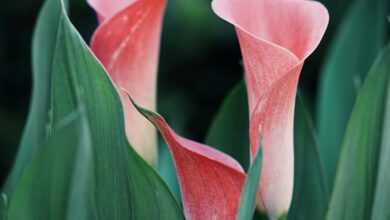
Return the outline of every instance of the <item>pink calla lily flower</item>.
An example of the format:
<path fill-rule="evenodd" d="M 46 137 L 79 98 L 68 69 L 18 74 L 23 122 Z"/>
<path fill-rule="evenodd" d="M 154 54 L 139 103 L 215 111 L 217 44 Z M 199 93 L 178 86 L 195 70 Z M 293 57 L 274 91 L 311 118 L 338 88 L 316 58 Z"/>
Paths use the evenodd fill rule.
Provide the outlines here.
<path fill-rule="evenodd" d="M 271 219 L 276 219 L 287 212 L 291 201 L 293 185 L 293 122 L 295 98 L 299 76 L 305 60 L 317 47 L 326 29 L 329 18 L 327 10 L 318 2 L 303 0 L 214 0 L 212 6 L 217 15 L 235 26 L 243 55 L 246 72 L 245 76 L 248 92 L 250 116 L 250 146 L 252 159 L 260 146 L 260 136 L 263 144 L 263 164 L 258 195 L 258 207 L 266 211 Z M 88 0 L 95 9 L 101 24 L 94 34 L 91 45 L 92 49 L 108 71 L 117 87 L 125 89 L 135 102 L 146 109 L 131 105 L 126 93 L 120 92 L 125 113 L 128 138 L 138 152 L 150 161 L 154 159 L 148 155 L 155 154 L 155 144 L 151 142 L 154 131 L 136 111 L 134 106 L 159 129 L 167 143 L 173 157 L 179 180 L 186 218 L 192 220 L 217 219 L 235 219 L 239 205 L 240 195 L 246 174 L 239 164 L 229 156 L 210 147 L 184 138 L 175 133 L 161 116 L 155 113 L 156 74 L 161 23 L 164 4 L 163 0 L 134 0 L 130 1 L 112 0 Z"/>
<path fill-rule="evenodd" d="M 89 4 L 94 8 L 98 16 L 100 24 L 92 38 L 91 47 L 96 56 L 102 63 L 118 88 L 124 88 L 129 91 L 137 102 L 150 109 L 155 110 L 156 106 L 156 90 L 157 70 L 160 40 L 162 21 L 165 4 L 164 0 L 89 0 Z M 156 133 L 155 128 L 144 118 L 137 112 L 126 97 L 122 96 L 122 104 L 124 109 L 125 115 L 126 130 L 129 141 L 135 149 L 144 159 L 152 164 L 156 163 L 157 150 Z"/>
<path fill-rule="evenodd" d="M 323 36 L 328 24 L 329 16 L 325 7 L 318 2 L 305 0 L 214 0 L 212 6 L 215 13 L 235 27 L 238 35 L 245 66 L 245 79 L 247 84 L 250 120 L 250 147 L 252 160 L 260 144 L 260 136 L 263 143 L 263 163 L 260 181 L 260 189 L 258 193 L 258 207 L 267 211 L 271 218 L 275 218 L 282 213 L 287 211 L 291 202 L 293 187 L 294 162 L 293 147 L 293 124 L 295 100 L 298 80 L 305 59 L 315 50 Z"/>
<path fill-rule="evenodd" d="M 245 173 L 240 164 L 229 156 L 213 148 L 187 139 L 180 136 L 173 131 L 162 117 L 158 114 L 138 106 L 134 103 L 138 110 L 157 127 L 168 144 L 171 153 L 173 157 L 178 176 L 183 201 L 185 216 L 187 220 L 202 220 L 213 219 L 234 220 L 236 217 L 241 191 L 245 178 Z"/>

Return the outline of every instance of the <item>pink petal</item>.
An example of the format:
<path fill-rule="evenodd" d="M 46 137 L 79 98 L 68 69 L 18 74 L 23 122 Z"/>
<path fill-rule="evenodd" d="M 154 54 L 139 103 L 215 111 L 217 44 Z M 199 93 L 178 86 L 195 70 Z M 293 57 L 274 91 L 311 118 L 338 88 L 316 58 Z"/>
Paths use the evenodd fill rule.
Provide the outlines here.
<path fill-rule="evenodd" d="M 240 193 L 245 178 L 245 174 L 241 166 L 233 159 L 229 156 L 210 147 L 181 137 L 174 132 L 160 115 L 141 108 L 138 110 L 147 117 L 160 131 L 166 141 L 173 156 L 178 175 L 184 206 L 186 219 L 193 220 L 220 219 L 232 220 L 235 219 L 240 197 Z"/>
<path fill-rule="evenodd" d="M 263 167 L 260 182 L 258 205 L 267 211 L 271 218 L 276 218 L 288 210 L 291 201 L 293 185 L 293 126 L 294 106 L 298 80 L 304 60 L 315 50 L 325 32 L 329 18 L 327 10 L 318 2 L 302 0 L 214 0 L 212 4 L 214 11 L 222 18 L 235 26 L 240 43 L 246 72 L 245 74 L 248 92 L 250 115 L 250 138 L 252 158 L 260 145 L 258 141 L 262 138 L 264 147 Z"/>
<path fill-rule="evenodd" d="M 105 67 L 118 88 L 123 88 L 127 90 L 137 102 L 150 109 L 156 109 L 156 87 L 158 58 L 160 41 L 162 18 L 165 3 L 164 0 L 144 0 L 128 1 L 126 7 L 122 8 L 126 1 L 121 0 L 89 0 L 101 16 L 109 18 L 105 22 L 100 25 L 94 34 L 91 43 L 92 50 Z M 126 126 L 127 135 L 132 146 L 148 161 L 152 163 L 155 161 L 156 153 L 156 133 L 154 127 L 137 112 L 127 98 L 123 95 L 121 96 L 125 114 Z"/>
<path fill-rule="evenodd" d="M 132 4 L 138 0 L 88 0 L 89 5 L 93 8 L 98 15 L 100 23 L 101 22 L 102 22 L 107 18 L 109 18 L 113 16 L 126 7 Z"/>

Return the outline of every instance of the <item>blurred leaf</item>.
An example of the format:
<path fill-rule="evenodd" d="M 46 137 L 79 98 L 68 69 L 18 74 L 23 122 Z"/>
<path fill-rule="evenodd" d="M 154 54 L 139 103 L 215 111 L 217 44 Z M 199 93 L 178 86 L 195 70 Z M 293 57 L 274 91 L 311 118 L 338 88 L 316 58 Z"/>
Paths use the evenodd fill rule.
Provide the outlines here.
<path fill-rule="evenodd" d="M 381 140 L 383 133 L 383 120 L 385 119 L 387 94 L 389 90 L 390 62 L 390 45 L 384 52 L 375 63 L 358 95 L 347 129 L 344 139 L 335 184 L 329 210 L 327 215 L 327 219 L 332 220 L 366 220 L 370 218 L 374 197 L 378 167 L 378 162 L 380 158 L 381 148 Z"/>
<path fill-rule="evenodd" d="M 384 109 L 385 107 L 383 122 L 384 124 L 382 134 L 382 140 L 380 152 L 380 160 L 378 170 L 378 174 L 376 186 L 376 190 L 373 207 L 372 216 L 372 220 L 386 220 L 390 219 L 390 211 L 389 207 L 390 201 L 390 174 L 389 170 L 390 166 L 390 108 L 390 88 L 387 89 L 385 104 Z M 387 73 L 385 74 L 390 74 L 389 67 L 390 69 L 390 64 L 388 61 L 387 66 Z"/>
<path fill-rule="evenodd" d="M 318 119 L 320 151 L 324 159 L 325 170 L 331 187 L 334 181 L 335 172 L 340 151 L 341 142 L 358 90 L 365 78 L 367 72 L 375 57 L 385 43 L 386 29 L 387 29 L 386 18 L 388 0 L 357 0 L 351 7 L 339 28 L 339 32 L 335 39 L 322 72 L 320 84 L 318 109 L 317 121 Z"/>
<path fill-rule="evenodd" d="M 7 199 L 8 199 L 5 193 L 0 193 L 0 220 L 5 220 L 6 218 L 6 216 L 7 212 L 6 214 Z"/>
<path fill-rule="evenodd" d="M 244 81 L 239 83 L 225 99 L 211 126 L 206 139 L 207 145 L 216 147 L 218 149 L 230 155 L 243 165 L 244 169 L 249 168 L 249 137 L 248 133 L 249 125 L 248 105 L 245 85 Z"/>
<path fill-rule="evenodd" d="M 258 209 L 256 209 L 254 215 L 253 220 L 269 220 L 268 216 L 262 211 Z"/>
<path fill-rule="evenodd" d="M 256 205 L 256 197 L 258 189 L 261 172 L 262 162 L 262 152 L 261 147 L 249 169 L 247 176 L 246 176 L 240 199 L 240 203 L 237 215 L 237 220 L 251 220 L 254 214 Z"/>
<path fill-rule="evenodd" d="M 328 10 L 330 14 L 330 18 L 331 17 L 329 26 L 327 32 L 328 38 L 330 34 L 333 37 L 333 33 L 338 26 L 339 26 L 340 22 L 345 16 L 345 11 L 349 9 L 350 7 L 356 0 L 337 0 L 339 1 L 331 0 L 319 0 L 319 2 L 323 3 Z"/>
<path fill-rule="evenodd" d="M 128 143 L 125 132 L 123 114 L 119 97 L 116 90 L 104 69 L 96 59 L 69 20 L 64 8 L 62 0 L 47 0 L 43 13 L 49 15 L 39 18 L 38 27 L 56 21 L 54 30 L 45 35 L 55 35 L 57 39 L 53 41 L 52 68 L 49 75 L 45 76 L 51 80 L 49 117 L 45 118 L 45 127 L 48 134 L 56 134 L 58 124 L 70 113 L 85 106 L 85 115 L 84 120 L 89 129 L 92 152 L 93 156 L 82 158 L 84 164 L 93 165 L 93 170 L 89 173 L 88 184 L 84 189 L 72 188 L 77 194 L 61 193 L 63 189 L 60 185 L 44 182 L 45 178 L 34 178 L 34 182 L 38 184 L 41 188 L 31 184 L 24 185 L 23 181 L 16 185 L 16 192 L 22 189 L 24 195 L 30 195 L 42 197 L 46 196 L 44 185 L 59 189 L 59 197 L 49 198 L 51 200 L 26 200 L 22 208 L 16 208 L 18 212 L 14 219 L 32 219 L 43 220 L 42 216 L 60 216 L 65 219 L 64 210 L 58 210 L 54 207 L 51 199 L 65 203 L 74 210 L 84 211 L 81 215 L 74 211 L 69 219 L 119 219 L 183 219 L 183 215 L 174 198 L 163 181 L 151 167 L 137 155 Z M 30 172 L 36 172 L 34 167 L 39 165 L 31 165 L 22 176 L 28 180 L 32 178 Z M 53 176 L 46 177 L 51 181 L 57 181 L 61 172 Z M 47 167 L 51 166 L 50 161 L 38 161 Z M 11 204 L 19 199 L 16 193 L 14 198 L 11 194 Z M 84 204 L 81 200 L 85 200 L 87 209 L 83 209 L 79 204 Z M 11 208 L 10 217 L 14 217 L 14 213 Z M 59 12 L 52 14 L 46 11 Z M 37 37 L 45 37 L 44 34 Z M 43 38 L 38 41 L 43 42 Z M 73 216 L 75 212 L 78 216 Z M 49 96 L 45 94 L 44 98 Z"/>
<path fill-rule="evenodd" d="M 288 220 L 310 220 L 314 219 L 319 220 L 324 219 L 328 205 L 329 199 L 329 192 L 321 158 L 319 153 L 319 149 L 313 124 L 312 119 L 307 109 L 304 101 L 302 97 L 298 96 L 296 101 L 295 114 L 295 123 L 294 134 L 295 148 L 294 157 L 295 164 L 294 173 L 294 190 L 292 204 L 288 216 Z"/>

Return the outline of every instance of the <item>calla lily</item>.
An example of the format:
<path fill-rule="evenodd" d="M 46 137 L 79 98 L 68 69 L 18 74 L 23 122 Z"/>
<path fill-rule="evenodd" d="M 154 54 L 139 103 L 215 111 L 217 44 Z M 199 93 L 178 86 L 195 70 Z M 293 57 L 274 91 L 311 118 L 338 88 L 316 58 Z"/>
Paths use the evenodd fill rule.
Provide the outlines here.
<path fill-rule="evenodd" d="M 271 218 L 275 218 L 288 210 L 292 197 L 294 168 L 293 141 L 293 125 L 295 100 L 298 80 L 304 61 L 317 47 L 325 32 L 330 17 L 325 7 L 317 2 L 305 0 L 214 0 L 212 6 L 215 13 L 235 27 L 239 39 L 245 67 L 245 78 L 247 86 L 250 118 L 250 147 L 252 160 L 259 146 L 260 136 L 263 143 L 263 162 L 258 195 L 258 207 L 267 211 Z"/>
<path fill-rule="evenodd" d="M 236 218 L 241 191 L 245 177 L 244 171 L 239 163 L 229 156 L 213 148 L 187 139 L 180 136 L 173 131 L 162 117 L 156 113 L 143 108 L 134 103 L 138 110 L 159 129 L 162 135 L 168 144 L 170 150 L 173 157 L 179 180 L 186 220 L 198 220 L 217 219 L 232 220 Z"/>
<path fill-rule="evenodd" d="M 220 17 L 233 24 L 236 28 L 244 60 L 250 112 L 250 143 L 251 155 L 253 159 L 260 145 L 260 136 L 263 143 L 263 164 L 258 195 L 258 207 L 266 211 L 271 219 L 276 219 L 288 211 L 291 202 L 293 183 L 293 122 L 295 98 L 299 76 L 305 60 L 318 45 L 326 29 L 329 17 L 326 9 L 317 2 L 302 0 L 214 0 L 212 4 L 214 10 Z M 175 133 L 161 116 L 153 112 L 155 108 L 155 89 L 157 57 L 162 13 L 164 5 L 163 0 L 138 0 L 125 3 L 119 1 L 89 0 L 97 12 L 101 25 L 95 33 L 91 44 L 94 52 L 104 65 L 118 87 L 126 90 L 134 102 L 146 108 L 131 105 L 126 93 L 120 92 L 126 116 L 126 123 L 129 140 L 141 154 L 148 155 L 150 135 L 149 131 L 153 131 L 135 111 L 134 106 L 160 130 L 173 156 L 179 179 L 186 218 L 195 220 L 206 219 L 235 219 L 244 180 L 246 175 L 239 163 L 225 154 L 205 145 L 184 138 Z"/>
<path fill-rule="evenodd" d="M 162 20 L 165 4 L 163 0 L 89 0 L 89 4 L 94 8 L 98 16 L 100 24 L 92 38 L 91 47 L 96 56 L 102 63 L 118 88 L 124 88 L 130 92 L 135 100 L 147 108 L 154 110 L 156 107 L 156 84 L 158 59 Z M 134 108 L 126 97 L 121 97 L 125 114 L 126 130 L 129 141 L 135 149 L 144 159 L 153 164 L 156 162 L 156 154 L 157 150 L 156 141 L 156 131 Z"/>

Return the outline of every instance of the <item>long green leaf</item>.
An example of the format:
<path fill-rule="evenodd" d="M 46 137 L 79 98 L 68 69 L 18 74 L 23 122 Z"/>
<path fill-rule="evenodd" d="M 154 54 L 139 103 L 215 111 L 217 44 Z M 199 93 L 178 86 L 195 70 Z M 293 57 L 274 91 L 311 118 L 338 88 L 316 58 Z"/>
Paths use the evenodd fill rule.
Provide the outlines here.
<path fill-rule="evenodd" d="M 57 28 L 59 21 L 60 7 L 55 7 L 56 1 L 48 1 L 44 6 L 39 15 L 39 21 L 47 21 L 45 22 L 38 22 L 35 31 L 33 39 L 32 49 L 33 81 L 32 100 L 30 106 L 30 111 L 28 119 L 19 148 L 16 161 L 4 190 L 11 194 L 13 188 L 17 183 L 26 165 L 31 159 L 31 157 L 38 147 L 42 145 L 47 140 L 47 123 L 49 116 L 51 82 L 51 76 L 54 48 L 57 38 Z"/>
<path fill-rule="evenodd" d="M 248 106 L 245 85 L 244 81 L 242 81 L 234 88 L 224 101 L 211 126 L 206 139 L 206 143 L 210 146 L 213 146 L 222 151 L 230 155 L 242 164 L 244 168 L 249 167 L 249 134 L 248 136 L 249 123 Z"/>
<path fill-rule="evenodd" d="M 183 219 L 183 215 L 174 198 L 163 181 L 149 165 L 138 156 L 128 143 L 124 128 L 124 120 L 120 100 L 115 88 L 104 69 L 91 52 L 77 31 L 69 20 L 62 0 L 47 0 L 43 14 L 51 14 L 47 17 L 41 17 L 37 26 L 56 21 L 56 30 L 45 34 L 55 34 L 56 38 L 53 52 L 52 67 L 49 78 L 51 82 L 49 116 L 45 123 L 48 135 L 57 134 L 56 125 L 62 121 L 68 114 L 84 106 L 85 114 L 83 119 L 89 128 L 92 152 L 91 160 L 84 158 L 86 164 L 93 165 L 93 170 L 89 173 L 88 184 L 84 191 L 73 187 L 74 191 L 82 192 L 84 196 L 77 196 L 77 194 L 68 194 L 54 199 L 66 201 L 73 210 L 84 210 L 77 205 L 81 200 L 87 200 L 86 209 L 80 215 L 72 211 L 69 219 L 81 219 L 76 216 L 86 219 L 111 219 L 115 220 L 130 219 Z M 61 216 L 66 206 L 59 210 L 52 208 L 50 203 L 42 204 L 29 200 L 24 207 L 34 207 L 25 209 L 19 208 L 19 214 L 24 216 L 9 219 L 31 219 L 42 220 L 41 216 L 46 216 L 48 212 L 54 212 L 49 216 Z M 29 184 L 29 188 L 20 190 L 33 191 L 44 196 L 46 192 L 35 188 L 33 184 Z M 29 175 L 28 171 L 34 168 L 29 167 L 22 176 Z M 42 161 L 46 166 L 50 166 L 50 161 Z M 56 180 L 56 175 L 48 178 L 52 181 Z M 45 181 L 43 185 L 56 186 Z M 22 183 L 14 188 L 19 191 Z M 11 204 L 17 197 L 11 197 Z M 33 214 L 29 215 L 29 210 L 33 210 Z M 58 12 L 52 14 L 46 11 Z M 10 212 L 10 217 L 13 217 L 13 212 Z"/>
<path fill-rule="evenodd" d="M 296 102 L 295 112 L 294 145 L 294 159 L 295 163 L 294 172 L 294 190 L 292 204 L 288 216 L 288 220 L 310 220 L 314 219 L 319 220 L 324 219 L 328 205 L 329 199 L 329 192 L 321 158 L 312 120 L 302 97 L 298 95 Z"/>
<path fill-rule="evenodd" d="M 330 220 L 365 220 L 370 219 L 375 190 L 377 175 L 378 162 L 380 158 L 382 133 L 383 123 L 389 83 L 390 69 L 390 45 L 384 52 L 375 63 L 358 95 L 357 100 L 350 119 L 344 139 L 335 184 L 327 217 Z"/>
<path fill-rule="evenodd" d="M 262 158 L 262 152 L 261 147 L 250 167 L 242 190 L 240 199 L 240 203 L 237 215 L 237 220 L 251 220 L 254 214 L 256 205 L 256 197 L 258 189 L 260 176 L 261 176 Z"/>
<path fill-rule="evenodd" d="M 339 26 L 339 30 L 332 46 L 326 62 L 321 74 L 317 120 L 318 124 L 320 149 L 321 154 L 324 158 L 324 163 L 330 186 L 333 185 L 334 178 L 340 151 L 340 147 L 345 131 L 346 126 L 356 98 L 357 92 L 377 54 L 384 45 L 388 25 L 386 22 L 388 0 L 356 0 L 353 5 L 349 8 L 348 14 L 344 17 L 343 23 Z"/>
<path fill-rule="evenodd" d="M 372 216 L 372 220 L 386 220 L 390 219 L 390 211 L 389 207 L 390 201 L 390 174 L 389 170 L 390 166 L 390 108 L 390 90 L 388 87 L 387 92 L 387 96 L 384 117 L 384 125 L 382 133 L 382 140 L 380 154 L 379 158 L 380 158 L 376 188 L 376 190 L 373 207 Z M 390 69 L 390 63 L 387 63 L 388 71 L 387 69 L 387 74 L 390 74 L 389 67 Z"/>
<path fill-rule="evenodd" d="M 12 220 L 15 219 L 76 219 L 67 217 L 78 214 L 78 219 L 86 219 L 87 214 L 73 211 L 71 211 L 75 204 L 82 209 L 79 210 L 86 210 L 87 196 L 85 193 L 89 185 L 87 181 L 90 180 L 93 173 L 92 154 L 93 154 L 89 132 L 89 128 L 79 113 L 74 113 L 69 116 L 60 123 L 59 127 L 53 135 L 49 138 L 48 143 L 40 147 L 31 161 L 27 166 L 12 196 L 8 209 L 8 219 Z M 72 197 L 78 198 L 72 201 Z M 76 191 L 79 189 L 83 189 L 83 191 Z"/>

